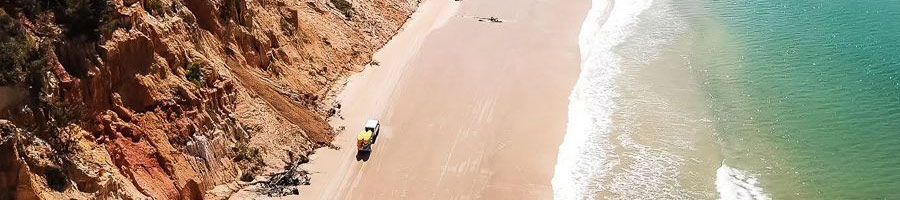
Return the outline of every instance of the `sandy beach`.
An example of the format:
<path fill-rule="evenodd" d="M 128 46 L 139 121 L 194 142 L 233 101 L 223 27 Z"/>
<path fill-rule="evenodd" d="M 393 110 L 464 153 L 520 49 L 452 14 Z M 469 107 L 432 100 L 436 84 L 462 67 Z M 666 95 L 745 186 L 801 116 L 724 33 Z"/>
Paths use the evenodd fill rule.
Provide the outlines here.
<path fill-rule="evenodd" d="M 568 96 L 579 73 L 579 54 L 577 38 L 581 23 L 590 5 L 589 1 L 500 0 L 496 1 L 470 1 L 426 0 L 398 34 L 374 56 L 378 66 L 372 66 L 351 78 L 341 97 L 343 120 L 332 121 L 336 127 L 346 126 L 334 142 L 340 149 L 320 148 L 305 167 L 312 172 L 312 185 L 300 188 L 300 198 L 311 199 L 549 199 L 553 196 L 551 183 L 558 147 L 565 133 Z M 368 118 L 381 119 L 383 127 L 372 154 L 358 157 L 355 145 L 355 134 L 361 130 L 363 122 Z M 502 22 L 479 21 L 480 17 L 496 17 Z"/>

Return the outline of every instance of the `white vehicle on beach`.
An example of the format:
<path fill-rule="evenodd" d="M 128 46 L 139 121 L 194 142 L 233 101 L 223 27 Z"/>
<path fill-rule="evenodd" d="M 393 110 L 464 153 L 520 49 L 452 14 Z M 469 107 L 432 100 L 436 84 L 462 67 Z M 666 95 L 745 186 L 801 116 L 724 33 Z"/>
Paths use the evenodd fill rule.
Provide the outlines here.
<path fill-rule="evenodd" d="M 357 139 L 357 143 L 358 151 L 363 152 L 369 152 L 372 150 L 372 146 L 377 138 L 380 130 L 380 124 L 378 120 L 373 120 L 371 119 L 366 121 L 364 128 L 358 135 Z"/>

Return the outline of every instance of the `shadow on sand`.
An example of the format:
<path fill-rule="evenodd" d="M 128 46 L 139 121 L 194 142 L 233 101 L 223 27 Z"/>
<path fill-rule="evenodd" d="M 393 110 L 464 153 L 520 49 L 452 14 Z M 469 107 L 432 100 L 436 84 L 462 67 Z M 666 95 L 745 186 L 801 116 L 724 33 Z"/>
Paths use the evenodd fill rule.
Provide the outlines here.
<path fill-rule="evenodd" d="M 362 161 L 364 162 L 369 160 L 371 153 L 370 151 L 357 151 L 356 158 L 357 161 Z"/>

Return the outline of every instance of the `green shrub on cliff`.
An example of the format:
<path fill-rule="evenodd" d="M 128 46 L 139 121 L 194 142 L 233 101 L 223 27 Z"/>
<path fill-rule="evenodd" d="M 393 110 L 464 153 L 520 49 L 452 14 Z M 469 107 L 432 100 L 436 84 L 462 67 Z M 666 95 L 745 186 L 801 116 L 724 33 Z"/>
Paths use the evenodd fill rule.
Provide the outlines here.
<path fill-rule="evenodd" d="M 48 67 L 46 62 L 48 53 L 54 51 L 61 56 L 57 58 L 69 73 L 78 76 L 80 63 L 84 63 L 86 58 L 79 50 L 90 52 L 96 44 L 99 38 L 98 29 L 105 18 L 109 0 L 67 0 L 51 1 L 29 0 L 7 0 L 3 5 L 0 16 L 0 62 L 0 85 L 15 85 L 41 90 Z M 33 25 L 26 31 L 22 26 L 20 20 L 27 20 Z M 32 95 L 38 95 L 37 91 L 32 91 Z M 70 48 L 83 46 L 89 48 Z"/>
<path fill-rule="evenodd" d="M 17 21 L 8 15 L 2 10 L 0 10 L 0 53 L 0 60 L 3 60 L 0 63 L 0 85 L 11 85 L 21 83 L 24 79 L 26 72 L 24 69 L 27 57 L 30 51 L 25 41 L 26 39 L 22 33 L 21 28 Z"/>
<path fill-rule="evenodd" d="M 39 88 L 42 81 L 44 72 L 48 70 L 41 52 L 34 41 L 26 37 L 25 33 L 18 21 L 14 19 L 4 11 L 0 9 L 0 86 L 9 86 L 13 85 L 24 86 L 31 84 L 34 88 Z"/>
<path fill-rule="evenodd" d="M 187 80 L 193 83 L 198 86 L 202 87 L 205 86 L 205 82 L 204 75 L 202 69 L 202 68 L 204 64 L 201 62 L 193 62 L 188 65 L 187 73 L 186 76 Z"/>

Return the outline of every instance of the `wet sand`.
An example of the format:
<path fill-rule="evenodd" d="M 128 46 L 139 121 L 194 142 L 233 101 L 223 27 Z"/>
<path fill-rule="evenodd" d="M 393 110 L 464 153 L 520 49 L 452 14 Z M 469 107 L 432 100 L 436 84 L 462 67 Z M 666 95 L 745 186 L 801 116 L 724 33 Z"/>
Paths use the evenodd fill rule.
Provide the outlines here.
<path fill-rule="evenodd" d="M 590 5 L 590 1 L 562 1 L 516 0 L 477 1 L 426 0 L 398 35 L 374 56 L 379 63 L 352 77 L 341 97 L 343 120 L 332 122 L 336 127 L 347 126 L 334 142 L 340 149 L 320 149 L 304 167 L 312 172 L 312 185 L 301 187 L 300 197 L 310 199 L 552 199 L 551 179 L 559 145 L 565 132 L 568 98 L 579 72 L 579 54 L 577 38 L 581 23 Z M 355 147 L 355 135 L 368 117 L 382 120 L 382 131 L 370 155 L 358 156 Z M 479 21 L 477 17 L 498 17 L 503 23 Z"/>

